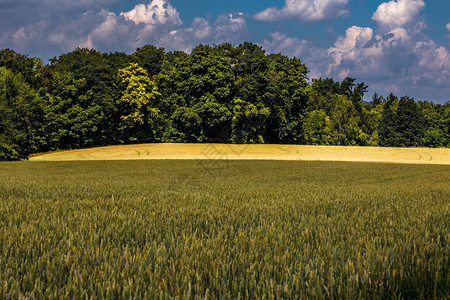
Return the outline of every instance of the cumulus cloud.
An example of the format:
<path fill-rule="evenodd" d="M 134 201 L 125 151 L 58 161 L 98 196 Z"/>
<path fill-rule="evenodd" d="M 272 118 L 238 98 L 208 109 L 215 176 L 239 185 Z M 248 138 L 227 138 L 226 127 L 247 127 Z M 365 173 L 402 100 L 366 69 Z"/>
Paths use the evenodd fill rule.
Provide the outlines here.
<path fill-rule="evenodd" d="M 449 32 L 450 32 L 450 23 L 446 24 L 446 27 Z"/>
<path fill-rule="evenodd" d="M 239 12 L 240 13 L 225 14 L 218 17 L 215 23 L 215 32 L 214 37 L 216 42 L 233 42 L 239 40 L 247 35 L 248 32 L 246 22 L 243 13 Z"/>
<path fill-rule="evenodd" d="M 171 5 L 164 0 L 152 0 L 149 5 L 144 4 L 140 4 L 135 6 L 131 11 L 119 14 L 127 20 L 133 21 L 136 24 L 148 24 L 153 25 L 170 23 L 177 24 L 181 25 L 182 23 L 178 11 Z"/>
<path fill-rule="evenodd" d="M 331 57 L 327 54 L 327 50 L 325 49 L 314 47 L 312 43 L 308 41 L 294 37 L 290 37 L 283 33 L 277 32 L 269 33 L 267 40 L 266 38 L 261 45 L 268 53 L 280 53 L 287 56 L 300 58 L 303 64 L 305 63 L 309 71 L 308 78 L 318 78 L 324 75 L 327 71 L 328 66 L 333 63 Z"/>
<path fill-rule="evenodd" d="M 347 15 L 349 12 L 347 8 L 348 0 L 285 0 L 285 6 L 280 9 L 276 7 L 271 7 L 256 14 L 254 18 L 261 21 L 277 21 L 285 19 L 298 19 L 303 22 L 308 22 L 326 20 L 336 18 L 343 15 Z"/>
<path fill-rule="evenodd" d="M 309 42 L 277 32 L 272 33 L 262 44 L 266 51 L 287 54 L 291 56 L 299 56 L 310 70 L 309 78 L 332 77 L 341 80 L 348 76 L 356 78 L 369 84 L 370 90 L 385 93 L 393 92 L 400 95 L 408 94 L 423 99 L 431 94 L 436 95 L 442 101 L 449 98 L 450 90 L 450 51 L 446 48 L 437 44 L 422 31 L 426 26 L 420 14 L 424 6 L 423 0 L 400 0 L 383 3 L 379 6 L 373 18 L 378 23 L 376 28 L 353 26 L 347 28 L 344 35 L 338 37 L 332 46 L 327 49 L 318 48 Z"/>
<path fill-rule="evenodd" d="M 262 44 L 263 48 L 270 53 L 281 53 L 293 57 L 300 57 L 307 53 L 311 47 L 311 43 L 305 40 L 301 40 L 297 38 L 289 37 L 286 34 L 278 32 L 274 32 L 268 35 L 272 40 L 264 39 Z"/>
<path fill-rule="evenodd" d="M 409 24 L 415 20 L 420 12 L 425 8 L 425 4 L 423 0 L 392 0 L 392 1 L 383 3 L 378 7 L 372 18 L 373 20 L 377 22 L 380 27 L 388 31 L 398 27 L 403 27 Z"/>
<path fill-rule="evenodd" d="M 232 13 L 228 14 L 219 15 L 216 21 L 212 25 L 207 19 L 196 17 L 191 25 L 192 26 L 171 31 L 163 36 L 157 43 L 160 46 L 170 49 L 182 50 L 188 52 L 194 47 L 201 43 L 209 42 L 208 43 L 238 42 L 249 34 L 243 13 Z"/>
<path fill-rule="evenodd" d="M 401 93 L 406 94 L 411 93 L 424 96 L 433 88 L 438 88 L 443 98 L 450 92 L 450 55 L 449 50 L 437 44 L 415 27 L 399 27 L 399 25 L 405 25 L 409 22 L 413 23 L 414 19 L 407 19 L 408 21 L 392 24 L 393 29 L 387 32 L 381 31 L 377 35 L 372 28 L 354 26 L 347 29 L 345 35 L 339 38 L 332 47 L 328 48 L 328 55 L 334 60 L 323 75 L 336 77 L 340 79 L 349 75 L 370 83 L 373 88 L 379 91 Z M 381 27 L 387 23 L 380 23 Z M 417 18 L 417 13 L 412 14 Z"/>
<path fill-rule="evenodd" d="M 148 44 L 163 47 L 169 50 L 182 50 L 188 52 L 199 43 L 239 42 L 249 35 L 244 14 L 239 12 L 219 15 L 212 23 L 208 19 L 196 17 L 190 26 L 184 26 L 176 8 L 170 4 L 170 0 L 151 0 L 144 4 L 138 4 L 128 11 L 115 13 L 105 9 L 97 9 L 92 5 L 87 4 L 94 1 L 82 0 L 71 6 L 81 7 L 84 3 L 90 9 L 73 12 L 68 18 L 47 18 L 43 21 L 32 22 L 25 26 L 6 28 L 0 32 L 0 44 L 6 45 L 19 51 L 32 48 L 37 52 L 52 53 L 57 56 L 62 52 L 71 51 L 77 47 L 94 48 L 101 51 L 118 51 L 132 52 L 138 47 Z M 57 0 L 44 0 L 42 5 L 46 5 Z M 116 0 L 100 0 L 104 4 Z"/>
<path fill-rule="evenodd" d="M 179 50 L 183 51 L 188 52 L 195 46 L 198 41 L 210 38 L 213 33 L 213 29 L 209 23 L 206 19 L 197 17 L 193 21 L 190 27 L 176 29 L 169 32 L 163 35 L 157 42 L 158 45 L 171 50 Z"/>
<path fill-rule="evenodd" d="M 352 76 L 357 77 L 361 76 L 365 78 L 374 77 L 388 77 L 397 74 L 407 73 L 406 68 L 414 63 L 411 59 L 416 58 L 408 53 L 407 49 L 411 46 L 410 37 L 405 29 L 397 28 L 382 36 L 374 34 L 373 28 L 353 26 L 346 30 L 345 36 L 339 37 L 333 46 L 328 49 L 328 55 L 333 59 L 333 63 L 329 65 L 325 75 L 336 76 L 340 79 L 349 75 L 343 76 L 339 76 L 343 70 L 351 70 Z"/>
<path fill-rule="evenodd" d="M 420 12 L 425 6 L 424 0 L 400 0 L 381 3 L 372 18 L 379 24 L 376 30 L 366 27 L 353 26 L 347 29 L 344 36 L 339 37 L 333 46 L 328 49 L 328 54 L 333 60 L 324 75 L 341 77 L 350 70 L 349 74 L 354 77 L 365 79 L 369 81 L 382 83 L 381 87 L 407 86 L 413 88 L 420 86 L 450 86 L 450 58 L 448 49 L 438 45 L 422 32 L 424 25 L 420 20 Z"/>
<path fill-rule="evenodd" d="M 0 33 L 0 43 L 5 44 L 19 51 L 32 47 L 36 52 L 43 48 L 43 52 L 58 54 L 62 51 L 70 51 L 77 47 L 95 48 L 102 51 L 132 51 L 139 47 L 149 43 L 155 43 L 167 33 L 183 25 L 178 11 L 166 0 L 151 0 L 146 4 L 138 4 L 132 10 L 116 14 L 105 9 L 97 9 L 95 4 L 87 5 L 93 1 L 83 0 L 67 6 L 76 8 L 85 6 L 90 8 L 79 12 L 71 11 L 71 15 L 64 18 L 64 14 L 55 18 L 46 17 L 44 21 L 35 22 L 14 30 L 5 30 Z M 116 0 L 105 0 L 96 2 L 102 4 L 114 2 Z M 53 1 L 44 0 L 42 5 L 47 5 Z"/>
<path fill-rule="evenodd" d="M 349 12 L 347 9 L 348 0 L 285 0 L 285 6 L 280 9 L 276 7 L 270 7 L 260 12 L 253 16 L 256 20 L 263 21 L 277 21 L 287 19 L 298 19 L 303 22 L 309 22 L 333 19 L 343 15 L 347 15 Z"/>

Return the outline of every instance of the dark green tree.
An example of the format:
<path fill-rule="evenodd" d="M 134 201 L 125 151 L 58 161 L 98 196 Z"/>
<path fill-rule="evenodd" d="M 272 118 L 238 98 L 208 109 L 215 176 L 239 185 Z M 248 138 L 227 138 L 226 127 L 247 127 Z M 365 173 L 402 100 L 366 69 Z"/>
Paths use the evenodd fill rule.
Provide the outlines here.
<path fill-rule="evenodd" d="M 29 56 L 15 52 L 14 50 L 8 49 L 2 49 L 0 52 L 0 67 L 4 67 L 10 70 L 15 74 L 20 73 L 23 77 L 25 81 L 29 84 L 35 89 L 39 88 L 40 74 L 41 70 L 43 67 L 43 63 L 41 59 L 35 57 L 31 58 Z"/>
<path fill-rule="evenodd" d="M 306 107 L 308 99 L 309 86 L 306 81 L 308 71 L 305 65 L 297 58 L 289 58 L 280 54 L 273 54 L 268 56 L 268 66 L 267 79 L 268 83 L 263 94 L 263 103 L 272 111 L 268 118 L 266 126 L 269 130 L 266 131 L 266 139 L 268 143 L 299 143 L 303 142 L 303 137 L 302 116 Z"/>
<path fill-rule="evenodd" d="M 149 77 L 151 78 L 159 73 L 161 70 L 164 60 L 165 53 L 164 48 L 158 48 L 154 46 L 150 45 L 145 46 L 137 49 L 131 56 L 132 61 L 136 63 L 147 71 Z"/>
<path fill-rule="evenodd" d="M 3 67 L 0 67 L 0 160 L 6 160 L 27 159 L 28 155 L 41 149 L 44 139 L 44 133 L 42 128 L 43 120 L 43 110 L 42 103 L 37 92 L 27 83 L 25 79 L 20 73 L 16 73 Z"/>
<path fill-rule="evenodd" d="M 396 115 L 398 104 L 398 98 L 391 93 L 387 99 L 384 105 L 381 121 L 379 125 L 378 131 L 379 137 L 379 145 L 386 147 L 394 147 L 399 146 L 399 134 L 397 131 L 397 119 Z"/>
<path fill-rule="evenodd" d="M 397 145 L 403 147 L 418 147 L 422 145 L 422 141 L 424 132 L 424 121 L 422 113 L 419 109 L 417 103 L 411 98 L 405 96 L 400 99 L 398 103 L 398 107 L 396 115 L 396 132 L 399 134 L 398 143 Z"/>

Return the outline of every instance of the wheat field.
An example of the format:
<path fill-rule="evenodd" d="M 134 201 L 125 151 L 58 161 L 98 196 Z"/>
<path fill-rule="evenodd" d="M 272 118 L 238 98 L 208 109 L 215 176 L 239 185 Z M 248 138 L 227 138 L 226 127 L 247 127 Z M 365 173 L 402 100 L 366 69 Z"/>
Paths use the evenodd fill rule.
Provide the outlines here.
<path fill-rule="evenodd" d="M 372 162 L 418 164 L 450 164 L 450 149 L 414 148 L 394 148 L 327 146 L 283 145 L 241 145 L 219 144 L 179 144 L 160 143 L 156 144 L 141 144 L 112 146 L 44 153 L 31 156 L 30 161 L 68 161 L 91 160 L 131 160 L 164 159 L 211 160 L 278 160 L 301 161 L 337 161 L 360 162 Z"/>
<path fill-rule="evenodd" d="M 340 162 L 261 161 L 229 160 L 127 160 L 123 161 L 9 162 L 0 164 L 0 290 L 0 299 L 322 299 L 448 299 L 450 282 L 450 222 L 450 166 Z"/>

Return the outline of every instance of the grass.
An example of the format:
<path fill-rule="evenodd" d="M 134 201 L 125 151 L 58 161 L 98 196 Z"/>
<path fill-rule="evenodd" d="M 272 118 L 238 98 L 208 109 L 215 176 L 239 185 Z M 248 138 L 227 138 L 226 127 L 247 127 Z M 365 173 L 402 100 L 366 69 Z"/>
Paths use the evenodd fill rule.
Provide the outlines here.
<path fill-rule="evenodd" d="M 392 148 L 370 147 L 318 146 L 292 145 L 241 145 L 219 144 L 147 144 L 127 145 L 103 147 L 46 153 L 32 156 L 29 160 L 38 161 L 65 161 L 88 160 L 133 160 L 156 159 L 185 159 L 206 160 L 210 159 L 257 160 L 320 161 L 342 161 L 399 163 L 418 164 L 450 164 L 450 149 L 414 148 Z"/>
<path fill-rule="evenodd" d="M 24 297 L 41 298 L 268 298 L 448 298 L 450 282 L 449 262 L 450 252 L 450 166 L 333 162 L 144 160 L 140 161 L 16 162 L 0 164 L 0 298 L 10 299 Z"/>

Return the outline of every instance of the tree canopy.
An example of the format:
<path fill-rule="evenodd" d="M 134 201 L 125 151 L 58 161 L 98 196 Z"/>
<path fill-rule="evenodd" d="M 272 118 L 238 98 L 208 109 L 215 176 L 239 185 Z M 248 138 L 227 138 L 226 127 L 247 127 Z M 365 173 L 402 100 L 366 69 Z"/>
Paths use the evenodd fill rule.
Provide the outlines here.
<path fill-rule="evenodd" d="M 406 96 L 399 98 L 392 94 L 385 98 L 375 93 L 370 103 L 362 100 L 369 87 L 364 83 L 348 77 L 339 82 L 331 78 L 308 79 L 308 68 L 296 57 L 291 58 L 281 54 L 266 54 L 261 46 L 248 42 L 235 46 L 229 43 L 218 45 L 197 45 L 190 54 L 178 51 L 169 52 L 147 44 L 130 55 L 122 52 L 102 53 L 93 49 L 78 49 L 51 59 L 49 64 L 43 64 L 41 59 L 18 53 L 10 49 L 0 50 L 0 160 L 26 159 L 30 153 L 50 150 L 69 149 L 127 143 L 153 142 L 283 143 L 288 144 L 379 146 L 404 147 L 450 147 L 450 102 L 442 105 L 423 101 L 418 103 Z"/>

